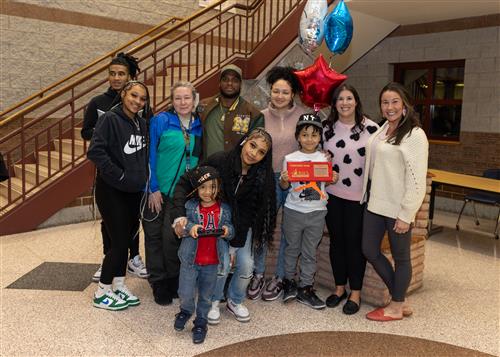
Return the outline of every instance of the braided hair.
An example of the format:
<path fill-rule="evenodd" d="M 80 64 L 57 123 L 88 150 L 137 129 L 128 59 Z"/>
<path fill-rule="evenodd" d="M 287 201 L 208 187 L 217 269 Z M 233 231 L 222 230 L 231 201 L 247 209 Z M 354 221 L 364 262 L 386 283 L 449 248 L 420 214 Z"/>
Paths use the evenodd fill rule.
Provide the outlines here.
<path fill-rule="evenodd" d="M 275 180 L 272 165 L 272 140 L 270 135 L 262 128 L 256 128 L 240 140 L 239 144 L 229 152 L 227 157 L 220 172 L 223 184 L 224 197 L 228 200 L 233 210 L 233 222 L 236 229 L 236 234 L 242 236 L 246 235 L 250 227 L 252 230 L 252 241 L 256 248 L 260 249 L 266 244 L 271 245 L 276 222 L 276 203 Z M 268 151 L 261 161 L 251 166 L 245 178 L 245 184 L 240 186 L 241 174 L 241 170 L 234 168 L 241 168 L 241 151 L 246 142 L 255 138 L 259 138 L 264 140 L 268 145 Z M 236 191 L 247 193 L 248 198 L 243 203 L 239 204 L 236 200 Z M 250 221 L 247 220 L 249 214 L 252 217 Z M 243 208 L 246 212 L 241 212 Z"/>
<path fill-rule="evenodd" d="M 121 52 L 117 54 L 117 56 L 112 59 L 109 65 L 113 65 L 113 64 L 125 66 L 127 68 L 130 75 L 132 79 L 136 79 L 137 77 L 138 72 L 140 72 L 140 69 L 138 65 L 138 59 L 129 54 L 123 53 L 125 52 Z"/>
<path fill-rule="evenodd" d="M 122 93 L 126 93 L 127 92 L 133 87 L 137 85 L 141 86 L 145 89 L 146 95 L 146 101 L 144 106 L 143 111 L 142 117 L 147 120 L 148 127 L 149 125 L 148 121 L 152 114 L 152 110 L 150 104 L 150 96 L 148 88 L 144 82 L 139 81 L 135 80 L 130 80 L 132 81 L 128 81 L 122 89 L 117 97 L 118 99 L 118 103 L 116 104 L 122 103 Z"/>

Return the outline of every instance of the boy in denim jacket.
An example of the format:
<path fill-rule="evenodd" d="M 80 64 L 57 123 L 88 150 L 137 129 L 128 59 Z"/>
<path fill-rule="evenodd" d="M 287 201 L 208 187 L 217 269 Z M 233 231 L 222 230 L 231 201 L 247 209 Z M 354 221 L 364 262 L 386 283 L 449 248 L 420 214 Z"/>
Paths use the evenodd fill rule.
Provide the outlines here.
<path fill-rule="evenodd" d="M 198 289 L 198 300 L 196 306 L 196 316 L 192 330 L 194 343 L 203 343 L 206 336 L 208 320 L 207 319 L 208 312 L 211 306 L 211 300 L 217 279 L 218 270 L 222 268 L 224 257 L 228 255 L 228 241 L 234 237 L 234 228 L 231 222 L 231 212 L 229 206 L 220 200 L 220 181 L 218 172 L 211 166 L 202 166 L 191 171 L 189 175 L 198 197 L 190 200 L 185 204 L 188 223 L 186 227 L 187 235 L 183 237 L 178 253 L 181 264 L 180 270 L 178 295 L 180 299 L 180 311 L 176 316 L 174 327 L 176 331 L 182 331 L 195 310 L 195 301 L 196 289 Z M 211 230 L 222 229 L 222 234 L 205 235 L 200 233 Z"/>

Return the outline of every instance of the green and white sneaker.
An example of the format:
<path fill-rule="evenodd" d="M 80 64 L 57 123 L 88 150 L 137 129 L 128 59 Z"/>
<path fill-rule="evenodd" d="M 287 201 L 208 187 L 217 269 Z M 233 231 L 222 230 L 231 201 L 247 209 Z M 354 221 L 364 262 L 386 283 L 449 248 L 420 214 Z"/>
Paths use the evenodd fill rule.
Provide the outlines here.
<path fill-rule="evenodd" d="M 114 295 L 115 294 L 120 298 L 125 301 L 128 305 L 129 306 L 136 306 L 140 304 L 140 301 L 138 297 L 134 295 L 133 294 L 124 284 L 123 286 L 115 290 L 114 291 Z"/>
<path fill-rule="evenodd" d="M 126 309 L 129 305 L 125 300 L 121 298 L 111 291 L 110 291 L 100 297 L 96 297 L 94 294 L 93 305 L 95 307 L 114 311 Z"/>

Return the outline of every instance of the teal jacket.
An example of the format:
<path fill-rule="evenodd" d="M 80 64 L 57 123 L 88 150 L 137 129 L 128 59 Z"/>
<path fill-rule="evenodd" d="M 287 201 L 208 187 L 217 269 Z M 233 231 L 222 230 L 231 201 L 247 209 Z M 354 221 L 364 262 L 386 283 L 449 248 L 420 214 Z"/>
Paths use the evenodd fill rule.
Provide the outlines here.
<path fill-rule="evenodd" d="M 151 172 L 149 191 L 154 192 L 160 190 L 160 192 L 171 197 L 178 180 L 183 175 L 186 170 L 187 159 L 189 159 L 189 168 L 192 169 L 197 166 L 202 153 L 202 146 L 201 142 L 202 128 L 201 122 L 198 116 L 194 115 L 189 127 L 187 131 L 190 137 L 189 152 L 186 152 L 186 146 L 180 120 L 174 109 L 166 112 L 162 112 L 153 117 L 150 124 L 150 151 L 149 160 Z"/>

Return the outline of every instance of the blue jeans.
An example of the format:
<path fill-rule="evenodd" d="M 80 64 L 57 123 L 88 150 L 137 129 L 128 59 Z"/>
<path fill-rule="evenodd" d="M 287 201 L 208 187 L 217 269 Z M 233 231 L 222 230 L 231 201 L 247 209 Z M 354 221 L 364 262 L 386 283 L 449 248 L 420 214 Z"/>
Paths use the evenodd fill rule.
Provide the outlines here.
<path fill-rule="evenodd" d="M 213 294 L 217 279 L 217 273 L 218 265 L 216 264 L 203 266 L 195 264 L 191 265 L 185 264 L 181 264 L 179 279 L 179 288 L 178 293 L 180 301 L 180 309 L 192 315 L 196 308 L 196 320 L 204 319 L 206 322 L 209 309 L 211 308 L 211 298 Z M 195 306 L 195 300 L 196 290 L 198 290 L 198 300 Z"/>
<path fill-rule="evenodd" d="M 227 291 L 227 298 L 234 302 L 236 304 L 241 304 L 246 296 L 246 289 L 253 275 L 252 237 L 251 230 L 249 230 L 244 247 L 236 248 L 231 247 L 230 250 L 235 250 L 236 259 L 234 272 Z M 230 269 L 229 262 L 229 256 L 227 261 L 223 262 L 224 272 L 223 270 L 223 275 L 218 275 L 216 286 L 212 300 L 222 300 L 224 296 L 224 286 Z"/>
<path fill-rule="evenodd" d="M 281 235 L 278 256 L 277 260 L 276 275 L 279 279 L 283 279 L 285 274 L 284 271 L 284 255 L 285 249 L 287 244 L 285 239 L 282 227 L 281 228 Z M 264 245 L 260 251 L 255 252 L 254 262 L 255 266 L 255 274 L 259 274 L 263 275 L 265 271 L 265 264 L 267 253 L 267 245 Z M 276 191 L 276 208 L 277 210 L 284 205 L 288 194 L 288 190 L 282 190 L 279 185 L 279 181 L 280 173 L 275 173 Z"/>

